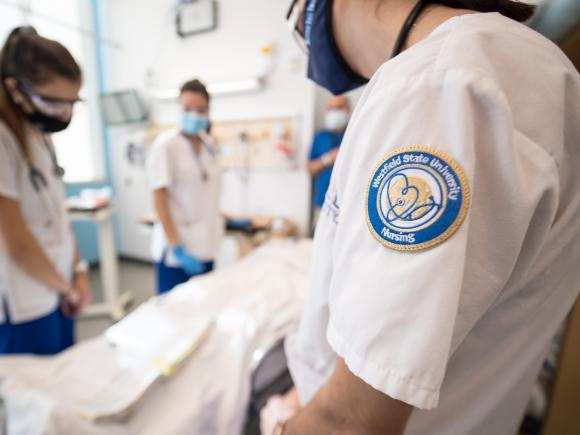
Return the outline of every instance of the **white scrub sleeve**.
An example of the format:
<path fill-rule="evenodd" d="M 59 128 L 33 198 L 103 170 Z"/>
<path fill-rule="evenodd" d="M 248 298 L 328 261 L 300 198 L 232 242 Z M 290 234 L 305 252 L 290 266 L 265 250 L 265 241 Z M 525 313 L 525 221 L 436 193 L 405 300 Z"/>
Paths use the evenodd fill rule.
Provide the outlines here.
<path fill-rule="evenodd" d="M 171 158 L 171 142 L 165 139 L 165 136 L 162 136 L 153 143 L 147 157 L 146 166 L 149 186 L 152 191 L 170 186 L 172 181 Z"/>
<path fill-rule="evenodd" d="M 330 284 L 328 342 L 356 376 L 387 395 L 421 409 L 432 409 L 437 405 L 448 362 L 453 352 L 508 284 L 516 263 L 533 261 L 553 220 L 557 204 L 556 171 L 552 158 L 536 145 L 520 140 L 513 124 L 512 114 L 501 91 L 488 78 L 458 70 L 440 72 L 436 71 L 398 81 L 371 94 L 360 109 L 344 140 L 355 144 L 338 157 L 336 183 L 340 213 L 333 250 L 333 276 Z M 384 246 L 371 235 L 366 218 L 366 191 L 370 178 L 385 155 L 400 148 L 409 146 L 424 146 L 439 149 L 462 167 L 471 190 L 471 202 L 466 218 L 455 234 L 438 246 L 415 252 L 402 252 Z M 528 237 L 528 229 L 534 224 L 534 237 Z M 542 213 L 541 219 L 530 221 L 538 211 Z"/>

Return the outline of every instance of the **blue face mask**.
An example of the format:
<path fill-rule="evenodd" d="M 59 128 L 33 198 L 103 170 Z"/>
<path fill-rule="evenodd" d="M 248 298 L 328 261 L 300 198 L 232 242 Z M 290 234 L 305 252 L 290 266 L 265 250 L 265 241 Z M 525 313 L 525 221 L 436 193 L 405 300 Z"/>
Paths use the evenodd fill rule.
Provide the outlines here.
<path fill-rule="evenodd" d="M 180 127 L 182 132 L 188 135 L 197 135 L 200 131 L 208 129 L 209 125 L 209 121 L 207 116 L 197 112 L 192 111 L 182 112 Z"/>
<path fill-rule="evenodd" d="M 304 14 L 304 39 L 309 49 L 308 72 L 308 77 L 337 96 L 366 84 L 368 80 L 354 72 L 343 57 L 335 41 L 332 20 L 333 0 L 308 0 Z M 419 0 L 408 16 L 395 43 L 391 58 L 396 56 L 402 52 L 412 27 L 422 12 L 433 0 Z"/>
<path fill-rule="evenodd" d="M 304 38 L 309 49 L 308 70 L 308 77 L 319 85 L 325 88 L 335 95 L 342 94 L 366 84 L 368 80 L 354 72 L 343 57 L 338 48 L 334 37 L 332 25 L 332 12 L 333 0 L 308 0 L 304 15 Z"/>

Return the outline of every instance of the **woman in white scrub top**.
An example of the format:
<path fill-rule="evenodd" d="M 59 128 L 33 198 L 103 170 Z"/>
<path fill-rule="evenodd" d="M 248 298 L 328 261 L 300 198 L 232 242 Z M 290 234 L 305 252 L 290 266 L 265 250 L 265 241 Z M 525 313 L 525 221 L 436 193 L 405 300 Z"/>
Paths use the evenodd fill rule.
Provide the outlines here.
<path fill-rule="evenodd" d="M 221 182 L 221 172 L 215 151 L 208 139 L 209 121 L 208 117 L 210 97 L 204 85 L 199 80 L 192 80 L 182 86 L 179 99 L 182 111 L 181 123 L 178 129 L 162 134 L 153 144 L 148 157 L 147 168 L 150 187 L 153 192 L 155 209 L 159 219 L 153 230 L 152 250 L 156 271 L 157 289 L 159 293 L 165 292 L 195 276 L 211 271 L 218 251 L 224 227 L 224 220 L 220 212 L 219 201 Z"/>
<path fill-rule="evenodd" d="M 53 354 L 63 350 L 73 344 L 73 319 L 88 302 L 90 295 L 86 263 L 79 261 L 70 223 L 67 215 L 62 178 L 63 170 L 58 166 L 50 134 L 65 129 L 71 121 L 73 105 L 77 101 L 82 78 L 80 69 L 66 48 L 57 42 L 41 37 L 30 26 L 12 30 L 2 50 L 0 62 L 0 343 L 0 354 L 16 353 Z"/>
<path fill-rule="evenodd" d="M 580 78 L 574 66 L 554 44 L 519 22 L 530 17 L 534 7 L 506 0 L 312 0 L 295 2 L 289 15 L 309 50 L 309 77 L 338 95 L 369 81 L 346 131 L 316 232 L 313 271 L 300 331 L 285 344 L 301 407 L 296 411 L 286 399 L 275 398 L 263 412 L 263 435 L 381 434 L 432 435 L 512 435 L 516 432 L 549 344 L 577 297 L 580 284 Z"/>

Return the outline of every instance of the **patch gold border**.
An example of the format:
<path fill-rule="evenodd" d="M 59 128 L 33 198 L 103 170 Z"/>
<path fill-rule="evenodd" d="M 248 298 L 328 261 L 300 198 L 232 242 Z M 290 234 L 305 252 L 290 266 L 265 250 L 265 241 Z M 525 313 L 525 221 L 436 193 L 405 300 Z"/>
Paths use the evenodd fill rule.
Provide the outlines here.
<path fill-rule="evenodd" d="M 424 250 L 432 248 L 440 244 L 450 238 L 459 228 L 465 219 L 470 205 L 471 197 L 470 187 L 466 176 L 461 166 L 452 158 L 444 152 L 434 147 L 418 146 L 407 146 L 395 150 L 385 155 L 381 161 L 377 164 L 373 170 L 366 190 L 365 203 L 365 210 L 367 225 L 371 233 L 376 240 L 384 246 L 394 250 L 405 252 L 410 252 Z M 454 170 L 461 184 L 463 200 L 459 214 L 451 226 L 443 233 L 433 240 L 415 245 L 401 245 L 393 243 L 387 241 L 376 232 L 370 219 L 368 202 L 373 178 L 380 167 L 388 160 L 394 156 L 406 152 L 423 152 L 431 154 L 441 159 Z"/>

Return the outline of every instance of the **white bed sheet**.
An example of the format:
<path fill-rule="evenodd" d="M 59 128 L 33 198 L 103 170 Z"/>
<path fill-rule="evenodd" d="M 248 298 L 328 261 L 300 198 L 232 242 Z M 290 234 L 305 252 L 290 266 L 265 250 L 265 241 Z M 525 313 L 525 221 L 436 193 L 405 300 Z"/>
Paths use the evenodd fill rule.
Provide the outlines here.
<path fill-rule="evenodd" d="M 69 370 L 71 362 L 91 358 L 107 357 L 112 351 L 104 336 L 82 343 L 55 358 L 17 357 L 0 358 L 0 391 L 4 399 L 7 412 L 9 435 L 237 435 L 243 427 L 250 390 L 251 373 L 261 352 L 298 326 L 310 267 L 311 244 L 309 240 L 274 240 L 258 249 L 236 264 L 191 281 L 178 287 L 158 301 L 168 309 L 194 316 L 210 317 L 215 321 L 205 340 L 171 377 L 146 386 L 148 373 L 144 368 L 143 386 L 148 392 L 124 415 L 115 420 L 93 421 L 83 416 L 55 392 L 54 388 L 64 370 Z"/>

